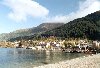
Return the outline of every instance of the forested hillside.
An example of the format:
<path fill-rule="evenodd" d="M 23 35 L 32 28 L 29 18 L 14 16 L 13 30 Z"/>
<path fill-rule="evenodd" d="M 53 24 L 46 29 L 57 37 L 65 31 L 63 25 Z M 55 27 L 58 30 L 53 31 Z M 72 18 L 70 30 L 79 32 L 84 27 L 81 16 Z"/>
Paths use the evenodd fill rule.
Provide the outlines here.
<path fill-rule="evenodd" d="M 94 40 L 100 40 L 100 11 L 97 11 L 97 12 L 90 14 L 82 18 L 76 19 L 72 21 L 71 21 L 68 23 L 67 23 L 64 25 L 55 29 L 48 31 L 40 35 L 43 36 L 47 36 L 45 37 L 52 36 L 58 37 L 71 38 L 86 38 Z"/>

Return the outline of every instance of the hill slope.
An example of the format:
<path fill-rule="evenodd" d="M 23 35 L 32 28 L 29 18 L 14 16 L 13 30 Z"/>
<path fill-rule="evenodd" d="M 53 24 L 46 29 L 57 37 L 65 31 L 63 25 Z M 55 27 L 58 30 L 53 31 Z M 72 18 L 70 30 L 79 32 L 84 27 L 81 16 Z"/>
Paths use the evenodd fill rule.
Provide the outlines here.
<path fill-rule="evenodd" d="M 40 35 L 44 36 L 48 36 L 46 37 L 51 36 L 61 37 L 68 38 L 86 38 L 94 40 L 100 40 L 100 11 L 97 11 L 97 12 L 90 14 L 82 18 L 76 19 L 72 21 L 71 21 L 68 23 L 60 27 L 54 29 L 46 32 Z"/>
<path fill-rule="evenodd" d="M 27 29 L 23 29 L 17 30 L 13 32 L 2 34 L 0 34 L 0 41 L 9 40 L 13 38 L 22 37 L 27 36 L 31 36 L 37 33 L 40 33 L 53 29 L 63 25 L 65 23 L 42 23 L 44 24 L 40 24 L 39 26 Z"/>

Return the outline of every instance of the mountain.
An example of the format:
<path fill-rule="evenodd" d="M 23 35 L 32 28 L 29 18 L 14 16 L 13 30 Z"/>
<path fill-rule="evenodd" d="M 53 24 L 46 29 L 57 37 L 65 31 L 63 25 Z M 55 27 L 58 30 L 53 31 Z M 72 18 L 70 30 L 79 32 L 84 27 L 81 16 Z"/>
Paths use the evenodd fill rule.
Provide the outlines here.
<path fill-rule="evenodd" d="M 76 19 L 65 24 L 63 24 L 54 28 L 53 29 L 54 25 L 55 24 L 51 25 L 49 24 L 51 23 L 44 23 L 34 28 L 34 30 L 30 30 L 31 34 L 33 32 L 35 32 L 35 34 L 32 34 L 28 36 L 20 36 L 15 38 L 11 38 L 10 41 L 15 40 L 27 39 L 25 40 L 34 39 L 38 39 L 42 37 L 46 37 L 44 38 L 52 36 L 60 38 L 83 38 L 87 39 L 85 38 L 92 40 L 100 40 L 100 11 L 98 11 L 93 13 L 92 13 L 84 17 Z"/>
<path fill-rule="evenodd" d="M 93 40 L 100 40 L 100 11 L 98 11 L 93 13 L 92 13 L 84 17 L 80 18 L 74 20 L 69 22 L 70 23 L 66 23 L 66 24 L 62 26 L 49 31 L 47 31 L 40 35 L 42 36 L 49 37 L 47 36 L 52 36 L 66 38 L 85 38 Z"/>
<path fill-rule="evenodd" d="M 14 38 L 27 36 L 31 36 L 37 33 L 41 33 L 47 31 L 58 27 L 64 25 L 64 23 L 43 23 L 39 25 L 39 26 L 31 28 L 26 29 L 22 29 L 14 31 L 13 32 L 0 34 L 0 41 L 5 41 L 6 39 L 6 41 L 11 39 Z"/>

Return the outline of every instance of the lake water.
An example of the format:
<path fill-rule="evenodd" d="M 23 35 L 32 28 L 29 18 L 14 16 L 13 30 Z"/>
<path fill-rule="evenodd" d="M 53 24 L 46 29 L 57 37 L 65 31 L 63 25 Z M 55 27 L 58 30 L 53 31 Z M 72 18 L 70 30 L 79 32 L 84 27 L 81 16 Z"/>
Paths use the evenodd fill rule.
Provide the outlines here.
<path fill-rule="evenodd" d="M 36 51 L 29 49 L 22 49 L 8 48 L 0 48 L 0 68 L 32 68 L 36 66 L 44 65 L 45 64 L 59 62 L 60 61 L 72 59 L 78 57 L 85 55 L 80 53 L 74 53 L 76 54 L 72 53 L 73 54 L 69 53 L 59 52 L 45 51 Z"/>

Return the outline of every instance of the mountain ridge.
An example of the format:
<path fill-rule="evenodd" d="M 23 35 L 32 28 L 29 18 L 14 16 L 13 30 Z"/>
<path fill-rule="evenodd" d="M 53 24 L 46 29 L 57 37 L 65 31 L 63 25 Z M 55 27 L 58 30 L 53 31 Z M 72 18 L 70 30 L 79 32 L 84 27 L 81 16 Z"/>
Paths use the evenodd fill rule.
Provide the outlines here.
<path fill-rule="evenodd" d="M 43 23 L 39 25 L 39 26 L 31 28 L 23 29 L 18 30 L 8 33 L 6 33 L 0 34 L 0 41 L 4 41 L 9 40 L 9 39 L 23 36 L 28 36 L 36 34 L 34 33 L 39 33 L 44 32 L 48 30 L 50 30 L 63 25 L 65 23 Z"/>

